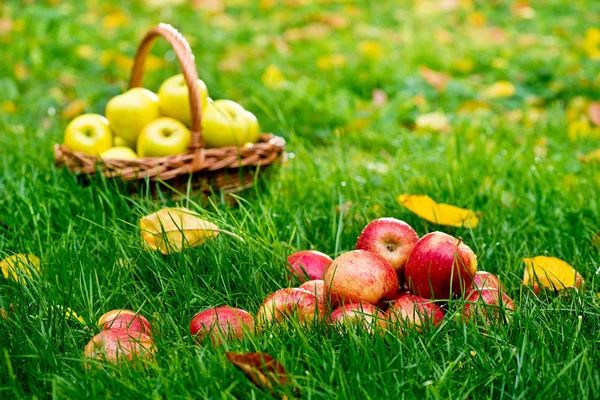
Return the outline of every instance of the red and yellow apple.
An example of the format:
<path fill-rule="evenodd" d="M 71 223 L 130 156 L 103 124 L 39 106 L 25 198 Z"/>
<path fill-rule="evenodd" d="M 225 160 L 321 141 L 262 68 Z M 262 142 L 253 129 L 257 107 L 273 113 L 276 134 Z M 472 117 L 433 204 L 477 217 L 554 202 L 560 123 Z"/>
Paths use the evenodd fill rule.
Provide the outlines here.
<path fill-rule="evenodd" d="M 359 324 L 370 332 L 374 330 L 376 325 L 383 326 L 385 323 L 385 313 L 373 305 L 368 303 L 349 303 L 336 308 L 332 313 L 330 317 L 331 324 Z"/>
<path fill-rule="evenodd" d="M 113 141 L 113 136 L 109 125 L 109 121 L 103 116 L 96 114 L 83 114 L 72 120 L 67 126 L 65 130 L 63 144 L 72 151 L 85 153 L 97 156 L 111 148 Z"/>
<path fill-rule="evenodd" d="M 152 92 L 146 89 L 137 87 L 129 90 L 123 94 L 114 97 L 107 103 L 105 113 L 107 119 L 114 134 L 125 140 L 129 147 L 135 147 L 138 137 L 144 127 L 159 117 L 158 97 Z"/>
<path fill-rule="evenodd" d="M 508 322 L 514 309 L 514 302 L 505 294 L 497 289 L 489 288 L 484 288 L 479 290 L 475 290 L 470 293 L 462 310 L 464 321 L 483 322 L 488 325 L 501 321 Z"/>
<path fill-rule="evenodd" d="M 315 294 L 319 303 L 323 305 L 324 308 L 328 308 L 329 306 L 334 307 L 333 305 L 328 304 L 327 298 L 325 296 L 324 285 L 324 281 L 319 279 L 320 280 L 312 280 L 305 282 L 299 286 L 299 289 L 303 289 Z"/>
<path fill-rule="evenodd" d="M 288 265 L 288 269 L 292 275 L 301 281 L 314 280 L 318 280 L 322 279 L 325 269 L 334 261 L 327 255 L 318 251 L 308 250 L 303 250 L 292 254 L 287 259 Z"/>
<path fill-rule="evenodd" d="M 477 270 L 477 258 L 473 251 L 461 240 L 441 232 L 432 232 L 422 237 L 416 244 L 408 259 L 405 269 L 405 281 L 413 293 L 426 298 L 443 299 L 448 299 L 465 293 L 471 284 Z"/>
<path fill-rule="evenodd" d="M 394 218 L 381 218 L 368 223 L 359 236 L 356 245 L 356 249 L 360 250 L 364 250 L 376 253 L 386 260 L 394 269 L 397 273 L 400 279 L 404 279 L 404 268 L 408 258 L 419 238 L 417 234 L 411 226 L 405 222 Z"/>
<path fill-rule="evenodd" d="M 361 250 L 356 250 L 340 254 L 326 270 L 323 277 L 326 296 L 339 304 L 344 304 L 354 302 L 376 305 L 383 300 L 391 300 L 397 296 L 399 288 L 399 282 L 397 274 L 387 261 L 375 253 Z"/>
<path fill-rule="evenodd" d="M 152 335 L 152 330 L 149 322 L 145 317 L 131 310 L 121 309 L 116 309 L 103 314 L 99 319 L 97 325 L 104 330 L 122 328 L 143 333 L 148 335 Z"/>
<path fill-rule="evenodd" d="M 146 125 L 140 133 L 137 142 L 137 150 L 140 157 L 160 157 L 185 153 L 188 149 L 191 139 L 190 131 L 180 122 L 174 119 L 167 117 L 161 117 Z"/>
<path fill-rule="evenodd" d="M 503 285 L 499 281 L 498 277 L 493 274 L 489 272 L 483 271 L 477 271 L 473 278 L 473 280 L 469 290 L 470 291 L 480 290 L 486 288 L 490 288 L 499 290 L 503 291 L 504 289 Z"/>
<path fill-rule="evenodd" d="M 261 325 L 276 322 L 282 322 L 290 318 L 296 319 L 301 323 L 312 323 L 324 316 L 324 307 L 318 300 L 314 292 L 307 290 L 296 288 L 285 288 L 277 291 L 268 296 L 260 307 L 257 313 L 257 319 Z"/>
<path fill-rule="evenodd" d="M 163 82 L 158 91 L 158 102 L 160 111 L 163 116 L 174 118 L 187 126 L 191 126 L 191 111 L 189 99 L 189 93 L 187 84 L 183 74 L 179 74 L 169 78 Z M 201 108 L 204 109 L 207 103 L 208 91 L 206 84 L 199 78 L 197 82 L 200 99 Z"/>
<path fill-rule="evenodd" d="M 190 322 L 190 334 L 193 335 L 195 341 L 200 345 L 208 336 L 214 345 L 220 345 L 224 340 L 230 340 L 241 339 L 245 333 L 253 332 L 254 328 L 254 317 L 245 310 L 228 306 L 222 306 L 211 308 L 203 311 L 195 315 Z"/>
<path fill-rule="evenodd" d="M 208 101 L 202 115 L 202 132 L 206 147 L 211 148 L 215 148 L 233 146 L 241 147 L 248 142 L 248 124 L 247 111 L 240 105 L 230 100 L 217 100 L 213 102 Z"/>
<path fill-rule="evenodd" d="M 434 326 L 438 324 L 444 317 L 444 313 L 440 307 L 429 299 L 407 293 L 404 293 L 391 302 L 390 306 L 387 312 L 389 321 L 395 327 L 403 329 L 413 326 L 417 327 Z"/>
<path fill-rule="evenodd" d="M 84 348 L 84 353 L 86 357 L 116 363 L 122 361 L 129 361 L 140 358 L 150 359 L 155 352 L 154 342 L 150 335 L 137 331 L 123 328 L 114 328 L 112 329 L 104 330 L 94 336 Z"/>

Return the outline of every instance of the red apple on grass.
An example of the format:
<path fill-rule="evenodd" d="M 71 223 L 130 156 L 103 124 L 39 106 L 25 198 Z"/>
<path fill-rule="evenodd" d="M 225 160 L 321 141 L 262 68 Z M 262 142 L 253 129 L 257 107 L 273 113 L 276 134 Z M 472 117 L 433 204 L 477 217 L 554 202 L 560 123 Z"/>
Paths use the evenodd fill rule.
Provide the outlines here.
<path fill-rule="evenodd" d="M 493 274 L 489 272 L 483 271 L 477 271 L 473 279 L 472 285 L 470 286 L 469 291 L 473 291 L 480 290 L 484 288 L 491 288 L 503 291 L 504 289 L 503 285 L 499 281 L 498 277 Z"/>
<path fill-rule="evenodd" d="M 304 251 L 299 251 L 291 255 L 287 258 L 288 264 L 288 269 L 291 274 L 303 282 L 309 280 L 318 280 L 322 279 L 324 271 L 333 261 L 328 255 L 317 251 L 309 250 L 302 250 Z"/>
<path fill-rule="evenodd" d="M 195 315 L 190 322 L 190 334 L 194 336 L 194 340 L 200 345 L 208 335 L 213 344 L 217 345 L 221 344 L 223 340 L 240 339 L 243 337 L 244 333 L 249 332 L 254 330 L 254 317 L 246 311 L 242 309 L 225 306 L 211 308 L 203 311 Z"/>
<path fill-rule="evenodd" d="M 489 325 L 497 321 L 507 321 L 514 307 L 513 301 L 504 293 L 497 289 L 487 288 L 472 291 L 468 297 L 462 311 L 464 322 L 471 321 L 475 322 L 482 321 Z"/>
<path fill-rule="evenodd" d="M 336 324 L 361 324 L 363 328 L 367 329 L 370 333 L 374 331 L 376 325 L 382 325 L 385 318 L 385 313 L 369 303 L 349 303 L 339 307 L 333 311 L 330 317 L 331 323 Z"/>
<path fill-rule="evenodd" d="M 397 298 L 392 302 L 387 312 L 389 321 L 394 324 L 402 328 L 413 326 L 420 327 L 428 325 L 433 326 L 437 325 L 443 318 L 444 314 L 441 308 L 430 300 L 422 297 L 404 293 Z"/>
<path fill-rule="evenodd" d="M 405 269 L 405 279 L 412 292 L 425 298 L 448 299 L 455 296 L 459 296 L 468 289 L 477 270 L 477 258 L 473 251 L 461 240 L 441 232 L 433 232 L 424 236 L 418 241 L 408 259 Z"/>
<path fill-rule="evenodd" d="M 358 302 L 369 303 L 376 306 L 381 300 L 391 300 L 397 296 L 399 288 L 399 282 L 397 274 L 386 260 L 374 253 L 361 250 L 356 250 L 341 254 L 325 271 L 323 279 L 325 283 L 325 295 L 339 304 Z"/>
<path fill-rule="evenodd" d="M 306 282 L 299 286 L 299 289 L 303 289 L 315 294 L 319 303 L 323 305 L 324 308 L 328 306 L 328 302 L 325 296 L 324 285 L 324 280 L 311 280 Z M 334 307 L 334 304 L 329 306 Z"/>
<path fill-rule="evenodd" d="M 356 245 L 356 249 L 370 251 L 379 255 L 387 261 L 397 273 L 400 279 L 404 279 L 404 269 L 406 262 L 416 243 L 419 239 L 418 235 L 410 225 L 403 221 L 393 218 L 381 218 L 370 222 L 363 230 L 359 236 Z"/>
<path fill-rule="evenodd" d="M 257 313 L 257 319 L 260 324 L 266 324 L 270 322 L 281 322 L 289 318 L 295 318 L 302 323 L 311 323 L 324 316 L 324 307 L 322 303 L 318 301 L 317 296 L 312 291 L 296 288 L 285 288 L 277 291 L 268 296 L 260 307 Z"/>
<path fill-rule="evenodd" d="M 84 349 L 85 356 L 93 359 L 102 360 L 114 363 L 121 361 L 132 360 L 138 358 L 150 359 L 155 352 L 153 339 L 147 334 L 134 330 L 122 328 L 111 328 L 113 329 L 104 330 L 93 337 Z"/>
<path fill-rule="evenodd" d="M 120 309 L 107 312 L 100 317 L 97 324 L 103 330 L 119 328 L 123 328 L 143 333 L 148 335 L 152 335 L 152 330 L 149 322 L 145 317 L 130 310 Z"/>

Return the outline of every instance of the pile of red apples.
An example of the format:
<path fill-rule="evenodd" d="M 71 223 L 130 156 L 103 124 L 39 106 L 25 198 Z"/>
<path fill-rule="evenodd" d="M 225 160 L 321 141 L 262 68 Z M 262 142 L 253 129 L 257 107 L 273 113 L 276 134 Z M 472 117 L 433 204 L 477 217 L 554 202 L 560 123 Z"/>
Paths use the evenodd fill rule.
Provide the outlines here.
<path fill-rule="evenodd" d="M 359 325 L 371 332 L 391 332 L 402 334 L 410 330 L 418 331 L 435 326 L 443 320 L 449 300 L 464 300 L 454 302 L 463 322 L 488 325 L 507 322 L 514 307 L 512 300 L 506 295 L 497 277 L 490 273 L 477 270 L 477 258 L 473 251 L 460 239 L 441 232 L 432 232 L 420 238 L 409 224 L 394 218 L 382 218 L 370 222 L 358 237 L 356 249 L 339 255 L 335 260 L 323 253 L 311 250 L 299 251 L 289 256 L 287 268 L 289 279 L 302 283 L 296 288 L 283 288 L 269 295 L 260 306 L 255 316 L 242 309 L 226 306 L 207 309 L 195 315 L 190 322 L 190 334 L 199 345 L 208 339 L 214 344 L 241 338 L 246 334 L 264 330 L 271 325 L 293 320 L 304 325 L 322 321 L 332 325 Z M 150 326 L 145 318 L 127 310 L 115 310 L 102 316 L 98 324 L 104 330 L 94 337 L 86 347 L 86 355 L 114 361 L 121 351 L 126 358 L 140 354 L 151 355 L 153 346 Z"/>

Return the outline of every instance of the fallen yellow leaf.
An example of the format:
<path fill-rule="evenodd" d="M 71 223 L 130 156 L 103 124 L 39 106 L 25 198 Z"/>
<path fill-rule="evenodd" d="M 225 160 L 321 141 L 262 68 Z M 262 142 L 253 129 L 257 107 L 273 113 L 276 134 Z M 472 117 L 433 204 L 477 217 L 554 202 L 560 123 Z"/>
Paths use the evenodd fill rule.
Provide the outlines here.
<path fill-rule="evenodd" d="M 539 286 L 556 290 L 560 290 L 573 287 L 578 288 L 582 286 L 584 282 L 580 274 L 574 268 L 564 261 L 554 257 L 540 256 L 530 258 L 522 258 L 526 265 L 524 272 L 523 284 L 533 286 L 534 292 L 539 293 Z"/>
<path fill-rule="evenodd" d="M 457 207 L 452 205 L 438 203 L 426 195 L 414 195 L 402 194 L 397 199 L 398 203 L 427 221 L 441 225 L 457 227 L 474 228 L 478 226 L 479 220 L 475 212 Z"/>
<path fill-rule="evenodd" d="M 325 55 L 318 57 L 316 63 L 318 68 L 323 71 L 340 69 L 346 66 L 347 63 L 346 58 L 343 54 L 331 54 L 329 55 Z"/>
<path fill-rule="evenodd" d="M 516 90 L 514 86 L 511 82 L 507 81 L 498 81 L 493 84 L 487 88 L 484 92 L 484 96 L 488 98 L 498 98 L 511 97 L 515 94 Z"/>
<path fill-rule="evenodd" d="M 38 274 L 40 273 L 40 260 L 37 256 L 30 254 L 17 254 L 8 257 L 1 261 L 0 262 L 0 268 L 3 274 L 6 279 L 11 279 L 17 282 L 25 284 L 27 280 L 23 278 L 26 274 L 29 278 L 33 278 L 32 269 Z"/>
<path fill-rule="evenodd" d="M 70 120 L 84 112 L 87 106 L 87 102 L 82 99 L 76 99 L 70 103 L 62 110 L 61 114 L 64 119 Z"/>
<path fill-rule="evenodd" d="M 86 325 L 85 320 L 68 307 L 64 307 L 60 305 L 57 305 L 49 307 L 53 310 L 58 310 L 58 312 L 62 313 L 64 316 L 66 320 L 73 320 L 78 322 L 82 325 L 84 326 Z"/>
<path fill-rule="evenodd" d="M 415 125 L 418 130 L 424 131 L 443 132 L 447 132 L 450 130 L 450 126 L 449 121 L 446 115 L 442 112 L 431 112 L 433 113 L 423 114 L 418 116 L 415 121 Z"/>
<path fill-rule="evenodd" d="M 584 155 L 579 155 L 579 160 L 583 163 L 596 164 L 596 163 L 600 164 L 600 148 L 592 151 Z"/>
<path fill-rule="evenodd" d="M 286 81 L 284 76 L 280 69 L 276 66 L 271 64 L 267 68 L 263 74 L 261 79 L 265 87 L 275 90 L 283 88 L 285 85 Z"/>
<path fill-rule="evenodd" d="M 365 57 L 369 59 L 376 60 L 380 59 L 383 55 L 383 50 L 381 46 L 378 42 L 371 40 L 366 40 L 360 42 L 358 47 L 361 54 Z"/>
<path fill-rule="evenodd" d="M 144 242 L 153 250 L 157 250 L 165 254 L 169 254 L 180 251 L 184 248 L 198 246 L 215 237 L 222 231 L 214 224 L 200 218 L 190 210 L 183 208 L 163 208 L 157 212 L 140 218 L 141 236 Z"/>

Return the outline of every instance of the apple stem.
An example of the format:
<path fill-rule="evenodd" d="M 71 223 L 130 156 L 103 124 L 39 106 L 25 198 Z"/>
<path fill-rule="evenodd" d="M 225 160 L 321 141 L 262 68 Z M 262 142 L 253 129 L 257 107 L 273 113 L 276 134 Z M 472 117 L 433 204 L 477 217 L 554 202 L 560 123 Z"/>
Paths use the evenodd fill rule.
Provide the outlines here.
<path fill-rule="evenodd" d="M 455 247 L 459 247 L 460 245 L 463 241 L 462 237 L 459 236 L 458 239 L 457 246 Z"/>

